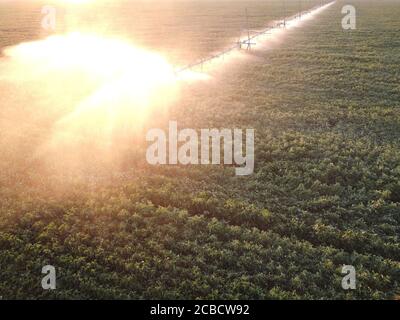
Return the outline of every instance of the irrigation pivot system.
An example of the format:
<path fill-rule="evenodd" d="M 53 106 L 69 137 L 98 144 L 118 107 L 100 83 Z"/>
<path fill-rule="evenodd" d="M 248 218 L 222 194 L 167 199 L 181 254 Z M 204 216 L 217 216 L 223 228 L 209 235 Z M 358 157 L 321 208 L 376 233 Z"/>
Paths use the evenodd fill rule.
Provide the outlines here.
<path fill-rule="evenodd" d="M 178 74 L 188 70 L 191 70 L 195 68 L 200 68 L 202 72 L 204 65 L 212 61 L 220 58 L 224 58 L 224 56 L 233 51 L 243 49 L 247 50 L 251 50 L 252 46 L 256 45 L 256 39 L 261 36 L 271 33 L 272 30 L 277 29 L 281 29 L 286 28 L 289 21 L 300 20 L 306 15 L 326 5 L 334 2 L 334 0 L 321 0 L 319 4 L 309 9 L 303 10 L 302 1 L 303 0 L 299 0 L 299 12 L 295 14 L 290 16 L 286 16 L 286 1 L 283 2 L 283 18 L 279 20 L 273 22 L 273 24 L 264 29 L 260 31 L 250 30 L 249 25 L 249 17 L 247 9 L 245 10 L 246 26 L 246 38 L 244 39 L 240 36 L 239 40 L 233 45 L 220 52 L 201 59 L 189 64 L 179 68 L 175 70 L 175 73 Z"/>

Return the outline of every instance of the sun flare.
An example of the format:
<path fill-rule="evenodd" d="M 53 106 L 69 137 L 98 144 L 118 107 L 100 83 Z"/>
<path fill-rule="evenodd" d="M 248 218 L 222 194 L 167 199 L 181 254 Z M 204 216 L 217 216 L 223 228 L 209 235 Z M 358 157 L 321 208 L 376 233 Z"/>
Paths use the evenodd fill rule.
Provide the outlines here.
<path fill-rule="evenodd" d="M 131 44 L 121 40 L 104 38 L 93 35 L 84 35 L 77 32 L 61 36 L 53 36 L 41 41 L 20 44 L 5 51 L 6 56 L 10 57 L 16 62 L 11 76 L 15 78 L 37 80 L 46 84 L 49 94 L 62 91 L 63 86 L 69 91 L 87 91 L 85 95 L 77 102 L 75 94 L 70 95 L 69 112 L 56 122 L 56 128 L 63 128 L 62 132 L 63 136 L 79 135 L 80 131 L 88 137 L 90 132 L 98 134 L 108 134 L 115 129 L 137 125 L 145 119 L 151 109 L 157 108 L 162 109 L 176 97 L 177 91 L 177 85 L 173 67 L 161 55 L 138 48 Z M 61 100 L 64 105 L 68 97 L 63 96 Z"/>
<path fill-rule="evenodd" d="M 122 153 L 122 149 L 132 146 L 132 141 L 141 135 L 146 128 L 154 125 L 165 118 L 170 107 L 178 101 L 182 81 L 206 80 L 204 76 L 200 77 L 196 72 L 188 72 L 179 76 L 175 73 L 175 68 L 160 54 L 141 48 L 122 38 L 114 38 L 77 32 L 60 35 L 54 35 L 42 40 L 23 43 L 3 50 L 4 58 L 0 59 L 0 85 L 15 93 L 8 98 L 8 105 L 15 106 L 9 110 L 9 119 L 13 113 L 14 126 L 19 122 L 28 124 L 32 122 L 27 116 L 27 109 L 21 110 L 20 106 L 26 106 L 34 118 L 36 114 L 44 115 L 43 131 L 45 135 L 33 158 L 47 158 L 51 164 L 57 163 L 65 167 L 67 162 L 73 165 L 82 163 L 81 159 L 97 155 L 112 161 Z"/>

